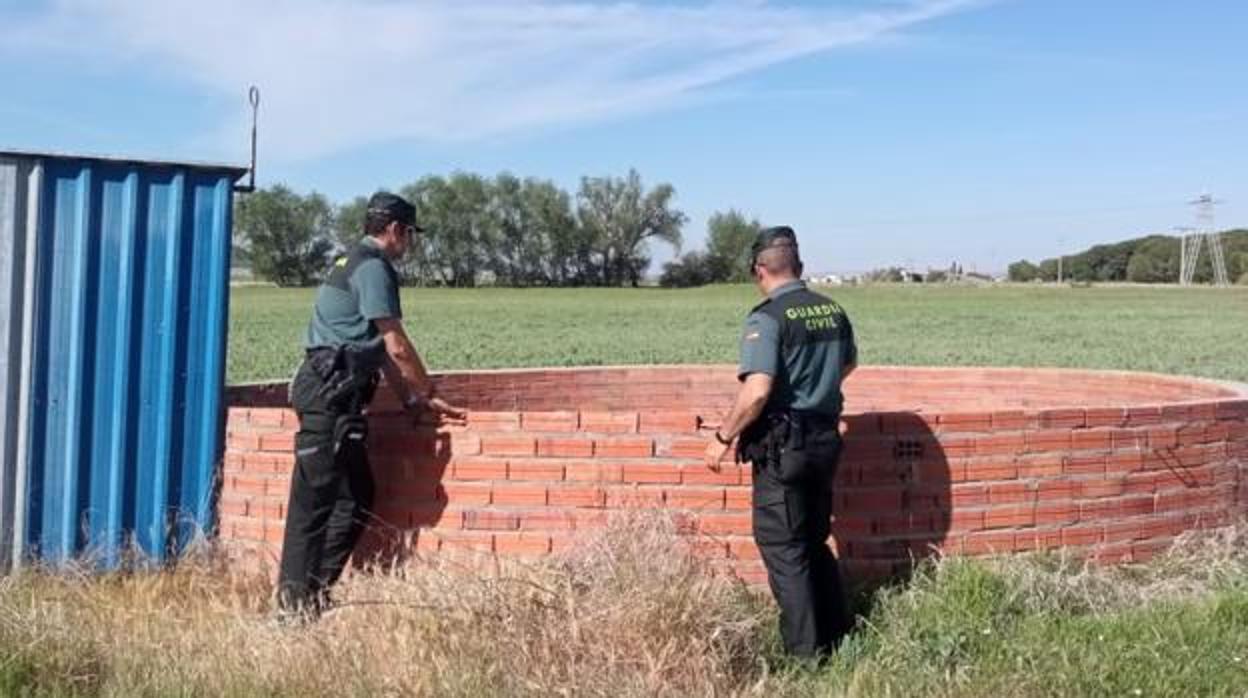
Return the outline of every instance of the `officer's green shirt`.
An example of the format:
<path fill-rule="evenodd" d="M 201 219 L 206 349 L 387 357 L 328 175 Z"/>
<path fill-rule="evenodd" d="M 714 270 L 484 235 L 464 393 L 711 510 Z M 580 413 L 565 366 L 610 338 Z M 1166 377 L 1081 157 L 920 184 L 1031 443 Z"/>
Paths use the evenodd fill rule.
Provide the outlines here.
<path fill-rule="evenodd" d="M 322 284 L 318 290 L 311 319 L 306 334 L 304 345 L 308 348 L 348 346 L 361 352 L 379 366 L 384 360 L 384 344 L 374 320 L 386 318 L 402 318 L 396 275 L 386 259 L 380 255 L 360 262 L 348 276 L 345 290 L 329 283 Z M 377 241 L 365 235 L 360 244 L 379 249 Z M 337 267 L 346 266 L 347 256 L 334 262 Z"/>
<path fill-rule="evenodd" d="M 763 373 L 776 378 L 767 406 L 814 412 L 834 416 L 840 414 L 843 404 L 841 385 L 845 368 L 858 362 L 852 327 L 837 305 L 834 322 L 843 323 L 842 340 L 782 348 L 782 328 L 775 318 L 761 310 L 761 305 L 747 317 L 741 338 L 738 377 L 741 381 L 750 373 Z M 796 280 L 772 290 L 767 299 L 773 302 L 789 294 L 806 289 L 804 282 Z"/>

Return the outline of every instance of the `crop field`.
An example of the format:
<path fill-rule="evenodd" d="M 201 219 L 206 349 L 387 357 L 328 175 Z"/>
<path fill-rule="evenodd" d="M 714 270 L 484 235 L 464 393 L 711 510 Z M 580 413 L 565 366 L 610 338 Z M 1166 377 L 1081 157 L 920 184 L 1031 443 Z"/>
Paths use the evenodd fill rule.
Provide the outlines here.
<path fill-rule="evenodd" d="M 926 365 L 1044 366 L 1154 371 L 1248 382 L 1248 287 L 1231 289 L 1122 286 L 1084 288 L 1023 286 L 981 288 L 880 286 L 825 289 L 846 308 L 853 320 L 863 364 Z M 735 362 L 740 321 L 759 297 L 751 285 L 681 289 L 404 289 L 405 326 L 432 370 L 552 366 Z M 238 287 L 232 289 L 228 381 L 234 383 L 284 379 L 295 369 L 315 290 Z"/>

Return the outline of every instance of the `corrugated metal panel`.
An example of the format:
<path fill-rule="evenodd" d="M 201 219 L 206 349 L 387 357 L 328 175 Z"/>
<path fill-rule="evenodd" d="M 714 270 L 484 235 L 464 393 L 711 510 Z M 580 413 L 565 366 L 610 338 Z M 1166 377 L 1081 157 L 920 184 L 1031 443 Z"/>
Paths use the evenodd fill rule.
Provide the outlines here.
<path fill-rule="evenodd" d="M 211 529 L 213 482 L 220 446 L 233 182 L 242 170 L 33 155 L 26 159 L 42 166 L 34 239 L 33 323 L 24 328 L 33 345 L 26 429 L 25 477 L 18 478 L 17 535 L 24 555 L 53 563 L 84 556 L 111 567 L 131 543 L 156 560 L 179 550 L 197 531 Z"/>
<path fill-rule="evenodd" d="M 17 533 L 18 489 L 19 472 L 18 443 L 22 435 L 19 396 L 23 382 L 23 346 L 27 289 L 27 268 L 34 258 L 28 254 L 28 239 L 34 218 L 30 193 L 38 191 L 39 170 L 29 162 L 0 157 L 0 291 L 8 300 L 0 304 L 0 572 L 8 569 L 19 546 L 14 545 Z"/>

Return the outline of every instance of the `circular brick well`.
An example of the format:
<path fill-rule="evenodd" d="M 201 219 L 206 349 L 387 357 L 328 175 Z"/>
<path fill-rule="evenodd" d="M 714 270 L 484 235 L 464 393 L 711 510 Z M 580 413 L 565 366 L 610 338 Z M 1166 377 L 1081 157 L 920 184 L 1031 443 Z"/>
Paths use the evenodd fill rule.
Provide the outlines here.
<path fill-rule="evenodd" d="M 1036 369 L 862 367 L 846 384 L 845 444 L 834 491 L 834 540 L 847 575 L 862 580 L 905 571 L 916 559 L 935 554 L 978 554 L 1057 549 L 1106 562 L 1145 560 L 1186 530 L 1225 526 L 1248 510 L 1248 386 L 1153 374 Z M 566 550 L 616 512 L 640 507 L 671 512 L 698 550 L 751 582 L 765 577 L 750 535 L 750 469 L 733 465 L 712 473 L 700 462 L 705 443 L 736 392 L 735 370 L 728 365 L 451 372 L 436 377 L 441 394 L 472 411 L 466 428 L 412 427 L 383 388 L 371 412 L 370 455 L 378 485 L 372 525 L 359 553 L 482 551 L 505 556 L 539 556 Z M 274 567 L 280 549 L 297 419 L 285 405 L 284 386 L 231 386 L 219 508 L 219 537 L 241 565 Z"/>

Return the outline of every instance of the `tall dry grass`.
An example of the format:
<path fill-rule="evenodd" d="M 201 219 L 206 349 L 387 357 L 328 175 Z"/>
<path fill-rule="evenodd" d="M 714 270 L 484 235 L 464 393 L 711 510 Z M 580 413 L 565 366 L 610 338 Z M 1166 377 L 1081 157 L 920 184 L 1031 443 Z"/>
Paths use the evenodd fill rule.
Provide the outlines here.
<path fill-rule="evenodd" d="M 28 684 L 91 695 L 472 695 L 736 695 L 756 693 L 765 671 L 759 651 L 774 614 L 766 600 L 739 582 L 712 572 L 689 550 L 665 517 L 623 516 L 573 555 L 529 564 L 475 559 L 413 560 L 396 567 L 350 576 L 334 591 L 341 604 L 316 623 L 295 627 L 276 624 L 269 612 L 270 586 L 265 578 L 233 575 L 211 555 L 193 556 L 173 570 L 157 574 L 87 575 L 26 573 L 0 581 L 0 657 Z"/>
<path fill-rule="evenodd" d="M 1021 559 L 1000 558 L 993 561 L 990 568 L 1002 576 L 1016 592 L 1020 603 L 1026 611 L 1043 612 L 1060 611 L 1074 615 L 1106 614 L 1158 604 L 1197 600 L 1226 590 L 1248 588 L 1248 521 L 1239 525 L 1209 531 L 1191 532 L 1179 536 L 1170 548 L 1146 564 L 1096 565 L 1062 554 L 1030 557 Z"/>
<path fill-rule="evenodd" d="M 1148 565 L 1097 567 L 1058 557 L 1013 557 L 994 560 L 947 560 L 925 563 L 906 586 L 887 587 L 859 599 L 867 618 L 832 663 L 816 671 L 786 662 L 776 650 L 774 606 L 766 594 L 717 573 L 694 555 L 668 519 L 654 514 L 623 516 L 572 555 L 527 563 L 474 558 L 417 559 L 348 577 L 335 591 L 340 605 L 314 624 L 290 627 L 270 620 L 271 587 L 266 577 L 237 575 L 210 552 L 200 552 L 163 573 L 100 574 L 30 571 L 0 579 L 0 695 L 179 696 L 820 696 L 939 695 L 964 696 L 1119 695 L 1143 685 L 1147 694 L 1234 695 L 1237 680 L 1248 686 L 1248 524 L 1200 536 L 1186 536 L 1169 552 Z"/>

